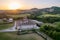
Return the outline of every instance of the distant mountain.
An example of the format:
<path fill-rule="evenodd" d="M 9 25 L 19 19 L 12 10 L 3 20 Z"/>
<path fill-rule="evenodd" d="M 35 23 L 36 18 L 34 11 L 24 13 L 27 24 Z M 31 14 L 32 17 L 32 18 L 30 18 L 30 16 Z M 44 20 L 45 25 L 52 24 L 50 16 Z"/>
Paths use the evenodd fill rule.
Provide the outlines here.
<path fill-rule="evenodd" d="M 48 13 L 49 14 L 60 14 L 60 7 L 53 6 L 49 8 L 37 9 L 39 8 L 33 8 L 29 10 L 27 10 L 23 13 L 28 13 L 33 14 L 37 16 L 39 15 Z"/>
<path fill-rule="evenodd" d="M 44 12 L 47 12 L 53 14 L 51 13 L 56 14 L 60 14 L 60 7 L 53 6 L 53 7 L 41 9 L 43 13 Z"/>
<path fill-rule="evenodd" d="M 60 7 L 56 7 L 54 6 L 50 8 L 54 9 L 53 13 L 58 14 L 60 14 Z"/>
<path fill-rule="evenodd" d="M 44 8 L 40 9 L 36 8 L 33 8 L 29 10 L 0 10 L 0 15 L 1 13 L 10 14 L 22 14 L 20 13 L 24 14 L 27 13 L 37 15 L 46 14 L 44 13 L 56 14 L 60 14 L 60 7 L 53 6 L 49 8 Z"/>

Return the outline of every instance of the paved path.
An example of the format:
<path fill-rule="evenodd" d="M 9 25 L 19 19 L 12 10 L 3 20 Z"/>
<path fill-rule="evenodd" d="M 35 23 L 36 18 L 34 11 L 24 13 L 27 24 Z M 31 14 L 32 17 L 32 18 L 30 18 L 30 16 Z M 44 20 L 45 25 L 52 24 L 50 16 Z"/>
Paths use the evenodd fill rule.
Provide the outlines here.
<path fill-rule="evenodd" d="M 44 38 L 44 39 L 49 40 L 53 40 L 53 39 L 49 37 L 49 36 L 42 32 L 36 31 L 37 33 L 38 34 Z"/>

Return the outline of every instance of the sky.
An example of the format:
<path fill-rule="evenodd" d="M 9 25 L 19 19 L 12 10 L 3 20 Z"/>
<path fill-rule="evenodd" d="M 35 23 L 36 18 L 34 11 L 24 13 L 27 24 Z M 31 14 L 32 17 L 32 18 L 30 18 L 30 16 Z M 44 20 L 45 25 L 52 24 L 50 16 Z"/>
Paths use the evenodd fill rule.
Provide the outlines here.
<path fill-rule="evenodd" d="M 8 7 L 9 3 L 14 2 L 16 2 L 20 4 L 22 6 L 18 9 L 25 9 L 38 8 L 45 8 L 53 6 L 57 6 L 60 7 L 60 0 L 0 0 L 0 10 L 8 9 Z"/>

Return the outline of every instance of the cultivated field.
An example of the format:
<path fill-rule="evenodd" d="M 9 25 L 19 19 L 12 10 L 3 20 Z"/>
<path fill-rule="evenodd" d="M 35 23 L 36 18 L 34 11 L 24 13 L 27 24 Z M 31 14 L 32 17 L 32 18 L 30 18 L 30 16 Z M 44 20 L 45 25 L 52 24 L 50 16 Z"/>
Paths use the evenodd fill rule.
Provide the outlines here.
<path fill-rule="evenodd" d="M 6 15 L 14 18 L 23 17 L 31 15 L 29 14 L 20 14 L 18 15 Z"/>

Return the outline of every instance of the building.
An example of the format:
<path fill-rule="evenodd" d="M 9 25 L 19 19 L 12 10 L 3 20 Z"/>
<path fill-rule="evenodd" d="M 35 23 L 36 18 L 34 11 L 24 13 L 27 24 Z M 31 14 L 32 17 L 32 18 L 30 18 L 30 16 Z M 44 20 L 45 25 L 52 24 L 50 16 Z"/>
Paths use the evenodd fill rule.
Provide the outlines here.
<path fill-rule="evenodd" d="M 3 20 L 1 19 L 0 19 L 1 22 Z"/>
<path fill-rule="evenodd" d="M 29 19 L 25 18 L 18 20 L 17 23 L 16 28 L 22 30 L 29 30 L 34 29 L 38 29 L 38 28 L 34 22 Z"/>
<path fill-rule="evenodd" d="M 13 22 L 13 18 L 8 18 L 7 22 L 8 21 L 9 22 Z"/>

